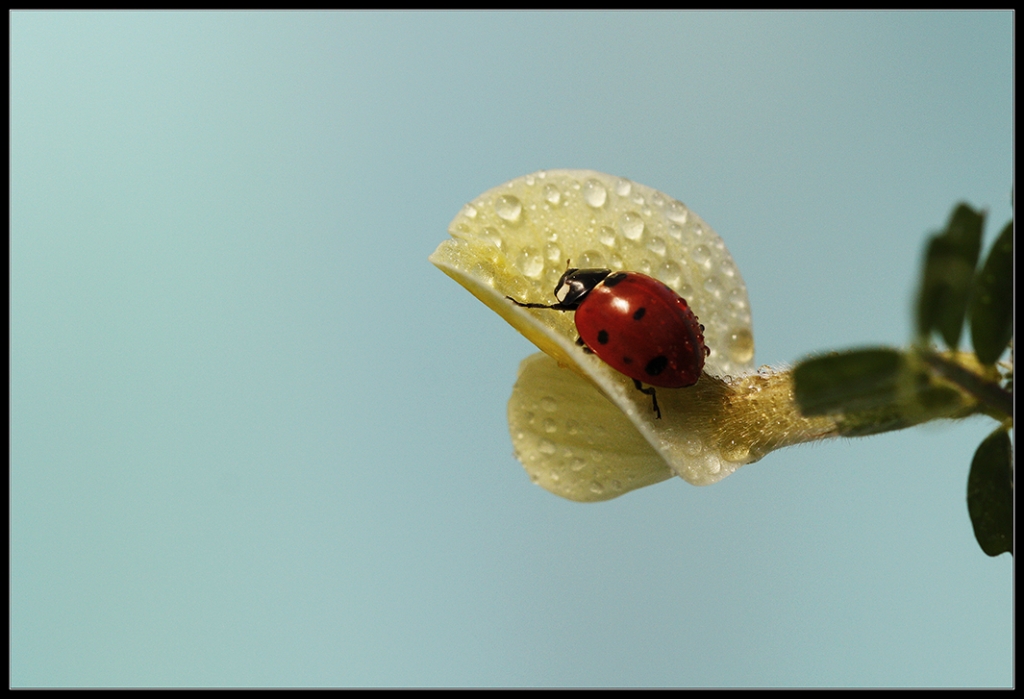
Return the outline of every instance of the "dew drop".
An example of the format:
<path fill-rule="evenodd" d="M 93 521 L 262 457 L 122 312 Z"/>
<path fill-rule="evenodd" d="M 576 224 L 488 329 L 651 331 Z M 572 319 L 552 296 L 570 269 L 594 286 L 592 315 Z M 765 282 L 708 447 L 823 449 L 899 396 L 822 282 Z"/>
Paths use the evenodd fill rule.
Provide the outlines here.
<path fill-rule="evenodd" d="M 465 216 L 471 219 L 475 219 L 478 213 L 476 208 L 472 204 L 467 204 L 464 208 L 463 212 Z"/>
<path fill-rule="evenodd" d="M 622 214 L 619 220 L 619 228 L 624 237 L 630 240 L 639 240 L 644 232 L 645 226 L 642 217 L 636 212 L 629 211 Z"/>
<path fill-rule="evenodd" d="M 563 258 L 559 246 L 553 243 L 548 243 L 545 247 L 545 255 L 548 260 L 552 262 L 560 262 Z"/>
<path fill-rule="evenodd" d="M 585 460 L 580 457 L 573 457 L 569 462 L 569 468 L 574 472 L 579 472 L 584 468 L 585 464 Z"/>
<path fill-rule="evenodd" d="M 471 277 L 486 284 L 491 287 L 495 285 L 492 269 L 478 262 L 471 266 L 469 271 Z"/>
<path fill-rule="evenodd" d="M 667 228 L 668 232 L 671 237 L 677 241 L 681 241 L 682 239 L 683 229 L 679 224 L 675 223 L 670 223 Z"/>
<path fill-rule="evenodd" d="M 544 188 L 544 197 L 547 202 L 553 205 L 558 205 L 561 200 L 561 193 L 556 185 L 548 183 Z"/>
<path fill-rule="evenodd" d="M 745 364 L 751 361 L 754 355 L 754 342 L 752 334 L 748 329 L 744 328 L 729 335 L 729 339 L 728 354 L 732 361 L 738 364 Z"/>
<path fill-rule="evenodd" d="M 553 455 L 556 451 L 555 444 L 551 441 L 545 438 L 541 440 L 539 444 L 538 449 L 541 453 L 548 455 Z"/>
<path fill-rule="evenodd" d="M 598 208 L 603 207 L 607 199 L 607 191 L 603 184 L 595 179 L 590 179 L 585 182 L 583 186 L 583 196 L 587 204 L 593 208 Z"/>
<path fill-rule="evenodd" d="M 604 489 L 604 485 L 598 481 L 594 480 L 595 481 L 591 481 L 589 489 L 594 494 L 599 494 L 603 493 Z"/>
<path fill-rule="evenodd" d="M 555 412 L 557 409 L 557 402 L 555 398 L 551 396 L 546 396 L 541 399 L 541 405 L 542 409 L 548 412 Z"/>
<path fill-rule="evenodd" d="M 707 267 L 710 260 L 710 250 L 704 245 L 698 245 L 693 250 L 691 254 L 691 259 L 698 264 Z"/>
<path fill-rule="evenodd" d="M 518 198 L 512 195 L 501 195 L 495 201 L 495 211 L 500 218 L 513 224 L 519 220 L 522 213 L 522 205 Z"/>
<path fill-rule="evenodd" d="M 704 280 L 703 285 L 704 290 L 715 298 L 717 299 L 721 297 L 722 293 L 722 285 L 718 275 L 710 275 Z"/>
<path fill-rule="evenodd" d="M 691 456 L 698 456 L 703 450 L 703 446 L 700 440 L 695 437 L 685 438 L 683 442 L 683 448 L 686 453 Z"/>
<path fill-rule="evenodd" d="M 624 178 L 620 178 L 616 185 L 616 193 L 620 196 L 624 197 L 629 196 L 632 188 L 632 182 Z"/>
<path fill-rule="evenodd" d="M 544 269 L 544 261 L 542 257 L 535 248 L 527 247 L 521 250 L 517 258 L 517 265 L 524 275 L 530 278 L 536 279 L 541 277 Z"/>
<path fill-rule="evenodd" d="M 550 418 L 545 418 L 542 424 L 545 432 L 551 434 L 557 432 L 557 425 L 554 419 Z"/>
<path fill-rule="evenodd" d="M 553 482 L 559 482 L 561 477 L 558 471 L 552 470 L 549 475 L 550 480 Z"/>
<path fill-rule="evenodd" d="M 504 243 L 499 232 L 494 227 L 485 227 L 482 232 L 485 240 L 495 247 L 500 249 Z"/>
<path fill-rule="evenodd" d="M 615 245 L 617 238 L 615 231 L 610 226 L 601 226 L 598 231 L 598 237 L 601 243 L 607 246 L 611 247 Z"/>
<path fill-rule="evenodd" d="M 604 256 L 601 252 L 594 250 L 587 250 L 580 254 L 578 260 L 579 269 L 584 269 L 605 268 L 605 260 Z M 574 267 L 576 263 L 576 259 L 574 257 Z"/>
<path fill-rule="evenodd" d="M 670 220 L 679 224 L 685 224 L 688 219 L 688 210 L 682 203 L 676 200 L 670 200 L 665 207 L 665 214 Z"/>
<path fill-rule="evenodd" d="M 681 277 L 681 269 L 678 264 L 672 261 L 663 262 L 658 271 L 658 278 L 665 283 L 674 288 L 680 283 Z"/>
<path fill-rule="evenodd" d="M 647 248 L 651 251 L 660 256 L 664 256 L 666 252 L 666 245 L 664 240 L 659 237 L 653 237 L 647 244 Z"/>

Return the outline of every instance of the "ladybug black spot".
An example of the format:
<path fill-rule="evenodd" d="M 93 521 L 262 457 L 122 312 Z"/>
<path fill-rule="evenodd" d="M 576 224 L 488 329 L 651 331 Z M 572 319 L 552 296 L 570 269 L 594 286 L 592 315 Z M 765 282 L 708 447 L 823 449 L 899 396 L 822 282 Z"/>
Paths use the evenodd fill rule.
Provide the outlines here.
<path fill-rule="evenodd" d="M 663 355 L 659 355 L 648 362 L 645 368 L 646 374 L 650 376 L 656 376 L 663 372 L 668 364 L 668 358 Z"/>
<path fill-rule="evenodd" d="M 633 364 L 632 363 L 632 358 L 628 356 L 624 356 L 623 359 L 623 363 L 627 365 Z"/>
<path fill-rule="evenodd" d="M 633 319 L 637 321 L 641 320 L 644 316 L 647 310 L 643 307 L 641 307 L 635 311 L 633 315 Z"/>
<path fill-rule="evenodd" d="M 610 275 L 604 279 L 604 285 L 608 287 L 613 287 L 627 277 L 627 273 L 623 272 L 618 272 Z"/>
<path fill-rule="evenodd" d="M 607 344 L 609 340 L 609 336 L 607 330 L 600 330 L 597 335 L 597 339 L 600 344 Z"/>

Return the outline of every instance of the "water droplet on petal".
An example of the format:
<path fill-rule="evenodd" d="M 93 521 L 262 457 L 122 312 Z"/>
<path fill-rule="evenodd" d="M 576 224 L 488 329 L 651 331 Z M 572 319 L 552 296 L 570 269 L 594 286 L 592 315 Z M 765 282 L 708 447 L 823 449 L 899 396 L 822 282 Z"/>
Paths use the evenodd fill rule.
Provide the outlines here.
<path fill-rule="evenodd" d="M 671 287 L 675 288 L 680 283 L 681 277 L 681 268 L 675 261 L 666 261 L 659 267 L 657 278 Z"/>
<path fill-rule="evenodd" d="M 605 268 L 605 260 L 604 256 L 601 252 L 594 250 L 587 250 L 580 254 L 578 258 L 579 269 L 598 269 Z M 574 258 L 574 265 L 578 262 Z"/>
<path fill-rule="evenodd" d="M 610 247 L 614 246 L 617 240 L 617 236 L 614 230 L 608 226 L 603 226 L 598 229 L 598 237 L 601 243 Z"/>
<path fill-rule="evenodd" d="M 691 437 L 684 440 L 682 445 L 685 452 L 691 456 L 698 456 L 703 450 L 703 446 L 700 440 L 695 437 Z"/>
<path fill-rule="evenodd" d="M 536 249 L 528 246 L 522 249 L 517 257 L 516 261 L 518 268 L 522 271 L 524 275 L 530 278 L 537 279 L 542 275 L 544 268 L 544 261 L 542 257 Z"/>
<path fill-rule="evenodd" d="M 703 245 L 698 245 L 693 250 L 691 254 L 691 260 L 696 263 L 705 267 L 709 267 L 710 258 L 711 254 L 709 249 Z"/>
<path fill-rule="evenodd" d="M 653 237 L 647 244 L 647 248 L 659 256 L 664 256 L 666 251 L 666 245 L 664 240 L 659 237 Z"/>
<path fill-rule="evenodd" d="M 722 293 L 722 285 L 718 275 L 710 275 L 704 280 L 703 287 L 707 293 L 717 299 L 721 297 Z"/>
<path fill-rule="evenodd" d="M 744 364 L 750 361 L 754 355 L 754 342 L 751 331 L 745 328 L 729 334 L 729 344 L 727 352 L 732 361 L 738 364 Z"/>
<path fill-rule="evenodd" d="M 632 182 L 624 178 L 620 178 L 616 185 L 616 192 L 619 196 L 626 197 L 630 194 L 632 187 Z"/>
<path fill-rule="evenodd" d="M 688 218 L 688 210 L 682 203 L 676 200 L 670 200 L 665 208 L 665 214 L 670 220 L 680 224 L 685 224 Z"/>
<path fill-rule="evenodd" d="M 607 199 L 607 191 L 603 184 L 595 179 L 590 179 L 585 182 L 583 186 L 583 196 L 587 204 L 593 208 L 598 208 L 603 207 Z"/>
<path fill-rule="evenodd" d="M 546 396 L 541 399 L 541 405 L 542 409 L 548 412 L 555 412 L 557 409 L 557 402 L 555 398 L 551 396 Z"/>
<path fill-rule="evenodd" d="M 511 223 L 517 222 L 520 218 L 522 211 L 522 205 L 519 199 L 512 195 L 501 195 L 495 201 L 495 211 L 500 218 Z"/>
<path fill-rule="evenodd" d="M 645 227 L 643 219 L 638 213 L 630 211 L 622 214 L 619 220 L 619 228 L 625 238 L 631 240 L 639 240 L 643 234 Z"/>
<path fill-rule="evenodd" d="M 561 200 L 561 193 L 556 185 L 552 184 L 549 184 L 544 187 L 544 197 L 547 202 L 553 205 L 558 205 Z"/>
<path fill-rule="evenodd" d="M 503 242 L 500 234 L 494 227 L 487 227 L 483 229 L 483 237 L 495 247 L 501 249 Z"/>

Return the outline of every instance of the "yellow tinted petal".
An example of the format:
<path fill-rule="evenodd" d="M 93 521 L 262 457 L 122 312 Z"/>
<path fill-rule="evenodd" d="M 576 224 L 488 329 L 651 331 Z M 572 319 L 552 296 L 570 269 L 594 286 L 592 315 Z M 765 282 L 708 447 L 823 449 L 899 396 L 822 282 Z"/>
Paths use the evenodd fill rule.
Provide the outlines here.
<path fill-rule="evenodd" d="M 594 171 L 556 170 L 521 177 L 486 192 L 464 207 L 448 228 L 452 239 L 441 244 L 430 259 L 564 367 L 585 378 L 622 413 L 616 416 L 602 408 L 589 418 L 610 434 L 623 434 L 622 415 L 671 470 L 695 485 L 712 483 L 758 457 L 731 439 L 721 445 L 721 419 L 729 400 L 727 383 L 711 377 L 736 375 L 752 368 L 753 342 L 749 302 L 744 282 L 721 239 L 703 220 L 678 201 L 644 185 Z M 649 397 L 636 391 L 632 381 L 577 347 L 573 314 L 514 306 L 505 296 L 528 302 L 554 303 L 553 290 L 570 259 L 573 267 L 636 271 L 658 278 L 684 296 L 705 327 L 705 340 L 712 353 L 705 364 L 705 375 L 694 388 L 657 390 L 664 419 L 655 421 Z M 571 499 L 607 499 L 580 496 L 587 483 L 553 487 L 545 472 L 565 471 L 549 453 L 529 451 L 529 416 L 511 413 L 530 403 L 532 394 L 510 402 L 510 426 L 525 436 L 517 451 L 537 482 Z M 621 477 L 602 471 L 602 481 L 644 485 L 661 479 L 664 471 L 654 467 L 641 477 L 634 468 L 623 465 Z M 587 394 L 573 387 L 558 401 L 567 411 Z M 623 438 L 623 453 L 637 453 L 633 442 Z M 572 450 L 572 439 L 560 446 Z"/>

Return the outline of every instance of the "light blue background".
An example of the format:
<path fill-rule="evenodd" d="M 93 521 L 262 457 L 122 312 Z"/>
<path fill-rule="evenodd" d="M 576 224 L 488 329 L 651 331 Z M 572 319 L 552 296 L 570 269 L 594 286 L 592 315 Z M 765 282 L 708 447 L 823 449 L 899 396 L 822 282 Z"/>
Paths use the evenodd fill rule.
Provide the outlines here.
<path fill-rule="evenodd" d="M 1011 13 L 332 13 L 16 13 L 11 16 L 11 683 L 15 685 L 1009 685 L 1012 681 L 1012 559 L 986 557 L 975 543 L 964 501 L 972 450 L 994 425 L 986 418 L 776 452 L 713 487 L 695 488 L 678 479 L 596 506 L 566 502 L 532 485 L 511 453 L 504 410 L 519 363 L 534 347 L 426 260 L 465 201 L 509 179 L 543 168 L 589 168 L 629 177 L 685 201 L 725 238 L 750 288 L 759 363 L 780 365 L 815 351 L 910 340 L 912 299 L 923 242 L 961 198 L 990 210 L 987 240 L 1011 217 L 1013 106 Z"/>

